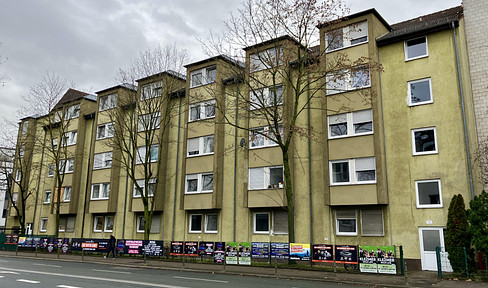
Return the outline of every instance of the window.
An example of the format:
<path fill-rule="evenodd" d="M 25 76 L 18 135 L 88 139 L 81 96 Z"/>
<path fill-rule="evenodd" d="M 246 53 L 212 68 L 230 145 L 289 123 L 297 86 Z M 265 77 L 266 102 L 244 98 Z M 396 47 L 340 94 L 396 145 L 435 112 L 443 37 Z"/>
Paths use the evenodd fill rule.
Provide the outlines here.
<path fill-rule="evenodd" d="M 190 217 L 189 229 L 189 233 L 201 233 L 202 231 L 202 214 L 191 214 Z"/>
<path fill-rule="evenodd" d="M 255 72 L 274 67 L 282 65 L 283 51 L 282 47 L 273 47 L 261 52 L 250 55 L 250 73 Z"/>
<path fill-rule="evenodd" d="M 269 87 L 252 90 L 250 96 L 250 109 L 252 110 L 259 109 L 272 106 L 281 105 L 283 102 L 283 85 L 279 84 L 274 87 Z"/>
<path fill-rule="evenodd" d="M 205 136 L 201 137 L 188 139 L 187 156 L 195 156 L 209 154 L 213 154 L 214 152 L 214 135 L 208 135 L 210 136 Z"/>
<path fill-rule="evenodd" d="M 25 152 L 25 145 L 21 145 L 21 147 L 19 149 L 19 157 L 22 158 L 24 156 Z"/>
<path fill-rule="evenodd" d="M 329 52 L 368 42 L 368 26 L 367 21 L 363 21 L 345 27 L 326 32 L 326 51 Z"/>
<path fill-rule="evenodd" d="M 443 207 L 442 201 L 441 186 L 441 182 L 438 178 L 434 180 L 425 180 L 415 181 L 417 201 L 417 208 L 438 208 Z"/>
<path fill-rule="evenodd" d="M 190 105 L 189 122 L 200 120 L 207 119 L 215 117 L 215 100 L 210 100 L 212 101 L 208 101 L 194 104 Z"/>
<path fill-rule="evenodd" d="M 138 132 L 151 130 L 160 128 L 160 122 L 161 124 L 160 112 L 154 112 L 156 113 L 144 114 L 139 116 L 138 119 Z"/>
<path fill-rule="evenodd" d="M 141 100 L 145 100 L 153 98 L 162 96 L 162 82 L 160 81 L 158 82 L 156 82 L 144 85 L 145 86 L 142 86 L 141 96 Z"/>
<path fill-rule="evenodd" d="M 116 93 L 114 93 L 112 94 L 100 97 L 99 106 L 99 111 L 103 111 L 108 109 L 115 108 L 117 105 L 117 100 L 118 94 Z"/>
<path fill-rule="evenodd" d="M 288 212 L 286 211 L 274 211 L 273 214 L 273 233 L 276 234 L 288 234 Z"/>
<path fill-rule="evenodd" d="M 250 138 L 249 142 L 250 144 L 250 148 L 256 148 L 274 146 L 278 145 L 276 141 L 276 137 L 275 133 L 277 133 L 276 131 L 274 132 L 271 127 L 260 127 L 258 128 L 253 128 L 250 132 Z M 282 139 L 283 139 L 283 126 L 279 125 L 278 129 Z"/>
<path fill-rule="evenodd" d="M 138 216 L 137 219 L 136 223 L 137 227 L 136 232 L 141 233 L 143 233 L 145 229 L 145 221 L 144 216 Z"/>
<path fill-rule="evenodd" d="M 22 124 L 22 135 L 23 135 L 27 134 L 28 126 L 28 121 L 24 121 Z"/>
<path fill-rule="evenodd" d="M 351 70 L 343 70 L 339 71 L 331 72 L 326 75 L 326 83 L 327 95 L 329 95 L 346 92 L 352 90 L 368 87 L 370 86 L 370 70 L 368 65 L 362 65 L 355 67 Z"/>
<path fill-rule="evenodd" d="M 146 156 L 147 146 L 138 147 L 137 149 L 136 164 L 139 164 L 146 163 L 146 157 L 148 157 L 149 162 L 156 162 L 158 159 L 158 155 L 159 148 L 158 144 L 150 146 L 149 150 L 150 152 L 148 156 Z"/>
<path fill-rule="evenodd" d="M 431 78 L 424 79 L 418 80 L 408 82 L 408 104 L 411 106 L 431 103 L 433 102 L 432 97 Z"/>
<path fill-rule="evenodd" d="M 428 56 L 428 52 L 427 41 L 426 35 L 422 37 L 408 40 L 405 41 L 405 59 L 406 61 L 426 57 Z"/>
<path fill-rule="evenodd" d="M 102 232 L 103 230 L 104 221 L 104 217 L 102 216 L 95 216 L 94 219 L 94 227 L 93 231 L 96 232 Z"/>
<path fill-rule="evenodd" d="M 206 214 L 205 217 L 205 233 L 217 233 L 218 231 L 218 215 L 216 214 Z"/>
<path fill-rule="evenodd" d="M 80 104 L 76 104 L 67 108 L 65 114 L 65 120 L 68 120 L 73 119 L 79 117 L 80 111 Z"/>
<path fill-rule="evenodd" d="M 40 232 L 46 232 L 47 230 L 48 218 L 43 218 L 41 219 Z"/>
<path fill-rule="evenodd" d="M 106 138 L 109 138 L 114 136 L 114 124 L 112 123 L 104 123 L 106 124 L 101 124 L 97 126 L 97 134 L 96 139 L 98 140 Z"/>
<path fill-rule="evenodd" d="M 186 175 L 186 194 L 207 193 L 212 193 L 213 191 L 213 173 L 202 173 L 198 174 L 192 174 Z"/>
<path fill-rule="evenodd" d="M 333 185 L 364 184 L 376 183 L 376 174 L 375 157 L 368 157 L 364 158 L 349 159 L 343 160 L 330 161 L 330 184 Z"/>
<path fill-rule="evenodd" d="M 253 232 L 256 234 L 269 234 L 270 230 L 270 213 L 268 212 L 257 212 L 253 213 Z"/>
<path fill-rule="evenodd" d="M 207 84 L 212 83 L 216 81 L 216 65 L 212 66 L 193 71 L 191 73 L 191 88 Z"/>
<path fill-rule="evenodd" d="M 357 111 L 353 112 L 328 116 L 329 134 L 329 139 L 338 138 L 361 135 L 372 134 L 373 132 L 373 120 L 372 109 L 365 110 Z"/>
<path fill-rule="evenodd" d="M 133 197 L 136 198 L 141 197 L 141 195 L 145 195 L 146 191 L 145 186 L 145 181 L 144 179 L 136 180 L 137 184 L 134 184 L 134 190 Z M 150 178 L 149 181 L 149 187 L 147 193 L 148 194 L 147 197 L 153 197 L 156 189 L 156 178 Z M 139 190 L 137 187 L 137 185 L 141 188 Z"/>
<path fill-rule="evenodd" d="M 356 236 L 357 234 L 357 215 L 356 210 L 338 210 L 340 211 L 335 211 L 336 221 L 336 235 L 351 236 Z"/>
<path fill-rule="evenodd" d="M 99 153 L 94 155 L 94 164 L 93 169 L 99 169 L 110 168 L 112 165 L 112 152 L 105 152 L 103 153 Z"/>
<path fill-rule="evenodd" d="M 52 141 L 52 150 L 55 151 L 57 150 L 58 146 L 58 138 L 53 138 Z"/>
<path fill-rule="evenodd" d="M 49 204 L 51 202 L 51 198 L 52 192 L 50 190 L 46 190 L 44 196 L 44 202 L 42 203 L 47 204 Z"/>
<path fill-rule="evenodd" d="M 62 146 L 66 146 L 75 145 L 77 140 L 77 131 L 71 131 L 65 133 L 62 138 L 61 143 Z"/>
<path fill-rule="evenodd" d="M 74 170 L 74 158 L 69 158 L 71 159 L 64 160 L 60 160 L 59 167 L 59 172 L 60 174 L 67 173 L 72 173 Z"/>
<path fill-rule="evenodd" d="M 55 164 L 49 164 L 48 167 L 48 177 L 50 177 L 54 176 L 55 168 Z"/>
<path fill-rule="evenodd" d="M 269 167 L 249 168 L 249 190 L 272 189 L 283 188 L 283 166 L 277 166 L 275 167 Z"/>
<path fill-rule="evenodd" d="M 74 232 L 75 222 L 75 216 L 60 216 L 59 220 L 59 224 L 58 231 L 61 232 Z"/>
<path fill-rule="evenodd" d="M 20 182 L 22 178 L 22 173 L 20 169 L 17 169 L 16 172 L 15 176 L 15 180 L 16 182 Z"/>
<path fill-rule="evenodd" d="M 65 202 L 70 202 L 71 196 L 72 187 L 70 186 L 66 186 L 64 187 L 63 188 L 63 196 L 62 201 Z"/>
<path fill-rule="evenodd" d="M 383 213 L 382 209 L 375 209 L 371 210 L 361 210 L 361 232 L 363 236 L 384 236 L 384 230 Z"/>
<path fill-rule="evenodd" d="M 158 214 L 153 214 L 151 222 L 150 233 L 159 233 L 160 231 L 160 215 Z M 137 216 L 136 221 L 136 232 L 139 233 L 144 233 L 144 231 L 145 221 L 144 216 Z"/>
<path fill-rule="evenodd" d="M 101 183 L 97 184 L 92 184 L 91 195 L 91 200 L 98 200 L 109 199 L 110 189 L 110 183 Z"/>
<path fill-rule="evenodd" d="M 114 221 L 114 217 L 112 216 L 105 216 L 104 227 L 104 232 L 113 232 Z"/>
<path fill-rule="evenodd" d="M 413 155 L 418 155 L 433 154 L 437 153 L 436 129 L 434 127 L 430 128 L 425 128 L 412 130 Z"/>

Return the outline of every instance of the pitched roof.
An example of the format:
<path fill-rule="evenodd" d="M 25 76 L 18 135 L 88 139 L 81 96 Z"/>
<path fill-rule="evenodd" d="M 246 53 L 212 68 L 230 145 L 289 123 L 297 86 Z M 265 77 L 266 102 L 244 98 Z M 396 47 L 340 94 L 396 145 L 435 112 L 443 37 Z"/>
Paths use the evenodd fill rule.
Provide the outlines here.
<path fill-rule="evenodd" d="M 92 101 L 96 101 L 96 96 L 90 94 L 85 92 L 80 91 L 70 88 L 62 97 L 55 106 L 54 109 L 61 107 L 65 104 L 81 99 L 87 99 Z"/>
<path fill-rule="evenodd" d="M 164 75 L 167 75 L 172 76 L 183 81 L 186 81 L 186 75 L 180 73 L 173 70 L 166 70 L 155 74 L 144 77 L 136 80 L 136 82 L 140 82 L 148 80 L 152 78 L 155 78 L 160 77 Z"/>
<path fill-rule="evenodd" d="M 325 27 L 337 24 L 338 23 L 369 14 L 373 14 L 388 30 L 391 30 L 391 27 L 387 21 L 378 13 L 376 9 L 372 8 L 356 13 L 334 20 L 322 23 L 319 23 L 317 26 L 319 29 Z"/>
<path fill-rule="evenodd" d="M 451 24 L 453 21 L 457 28 L 460 19 L 463 14 L 463 6 L 458 6 L 452 8 L 426 15 L 391 25 L 392 31 L 376 39 L 378 46 L 382 46 L 396 42 L 406 40 L 406 39 L 418 36 L 422 36 L 426 34 L 449 29 L 451 28 Z"/>
<path fill-rule="evenodd" d="M 135 91 L 137 90 L 137 86 L 127 83 L 124 83 L 111 87 L 95 92 L 97 95 L 108 91 L 118 89 L 116 88 L 121 88 L 130 90 Z"/>

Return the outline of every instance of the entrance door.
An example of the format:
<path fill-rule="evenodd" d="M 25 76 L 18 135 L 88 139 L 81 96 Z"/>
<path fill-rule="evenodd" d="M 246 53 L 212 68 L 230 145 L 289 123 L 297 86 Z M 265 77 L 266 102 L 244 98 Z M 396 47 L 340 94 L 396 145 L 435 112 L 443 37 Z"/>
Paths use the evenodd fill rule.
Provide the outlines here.
<path fill-rule="evenodd" d="M 440 246 L 442 251 L 444 248 L 444 241 L 443 228 L 430 227 L 426 228 L 419 228 L 420 250 L 421 254 L 421 258 L 422 270 L 438 271 L 437 270 L 436 246 Z"/>

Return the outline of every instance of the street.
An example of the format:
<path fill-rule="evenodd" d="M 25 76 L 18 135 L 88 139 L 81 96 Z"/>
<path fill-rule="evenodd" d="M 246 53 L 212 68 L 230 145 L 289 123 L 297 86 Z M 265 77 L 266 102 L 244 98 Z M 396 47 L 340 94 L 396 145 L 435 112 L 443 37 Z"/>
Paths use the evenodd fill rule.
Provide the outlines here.
<path fill-rule="evenodd" d="M 243 276 L 194 272 L 185 272 L 169 270 L 151 269 L 145 269 L 117 266 L 109 264 L 111 260 L 107 260 L 108 264 L 100 264 L 31 259 L 0 257 L 0 287 L 12 288 L 23 287 L 38 288 L 49 287 L 68 288 L 123 287 L 161 287 L 165 288 L 218 287 L 254 287 L 302 288 L 319 286 L 324 287 L 354 287 L 335 283 L 270 278 L 250 277 Z"/>

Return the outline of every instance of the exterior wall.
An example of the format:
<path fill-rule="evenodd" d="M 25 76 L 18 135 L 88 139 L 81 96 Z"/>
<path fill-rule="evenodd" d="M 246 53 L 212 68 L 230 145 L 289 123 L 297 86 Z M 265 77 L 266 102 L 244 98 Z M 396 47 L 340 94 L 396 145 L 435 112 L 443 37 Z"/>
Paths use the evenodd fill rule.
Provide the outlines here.
<path fill-rule="evenodd" d="M 14 162 L 13 158 L 15 153 L 15 149 L 7 148 L 0 148 L 0 205 L 0 209 L 2 209 L 2 213 L 0 216 L 0 228 L 5 228 L 6 224 L 7 215 L 9 202 L 8 196 L 8 192 L 9 186 L 7 182 L 7 178 L 9 174 L 13 177 L 13 170 Z"/>

